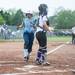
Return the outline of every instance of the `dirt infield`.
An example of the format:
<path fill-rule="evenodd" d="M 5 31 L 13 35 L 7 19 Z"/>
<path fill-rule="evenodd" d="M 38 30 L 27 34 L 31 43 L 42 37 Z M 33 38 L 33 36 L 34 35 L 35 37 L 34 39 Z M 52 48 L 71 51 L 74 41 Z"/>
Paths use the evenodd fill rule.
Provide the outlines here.
<path fill-rule="evenodd" d="M 34 43 L 33 48 L 33 50 L 31 54 L 30 59 L 28 63 L 25 63 L 23 59 L 23 42 L 0 42 L 0 75 L 75 75 L 75 45 L 69 44 L 67 44 L 63 42 L 48 42 L 48 61 L 49 61 L 51 65 L 49 66 L 42 66 L 42 65 L 40 66 L 35 64 L 35 60 L 38 47 L 38 44 Z"/>

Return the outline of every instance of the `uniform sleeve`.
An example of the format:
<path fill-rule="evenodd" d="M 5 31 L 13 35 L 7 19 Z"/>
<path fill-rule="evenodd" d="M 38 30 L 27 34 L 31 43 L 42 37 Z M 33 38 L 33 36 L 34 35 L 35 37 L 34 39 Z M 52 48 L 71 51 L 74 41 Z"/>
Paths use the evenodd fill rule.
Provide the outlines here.
<path fill-rule="evenodd" d="M 40 17 L 39 22 L 39 24 L 42 28 L 45 23 L 46 25 L 47 17 L 46 16 L 42 16 L 44 17 Z"/>
<path fill-rule="evenodd" d="M 45 15 L 43 18 L 43 25 L 45 25 L 47 21 L 47 17 Z"/>
<path fill-rule="evenodd" d="M 47 21 L 47 17 L 45 15 L 43 18 L 43 22 L 46 22 Z"/>

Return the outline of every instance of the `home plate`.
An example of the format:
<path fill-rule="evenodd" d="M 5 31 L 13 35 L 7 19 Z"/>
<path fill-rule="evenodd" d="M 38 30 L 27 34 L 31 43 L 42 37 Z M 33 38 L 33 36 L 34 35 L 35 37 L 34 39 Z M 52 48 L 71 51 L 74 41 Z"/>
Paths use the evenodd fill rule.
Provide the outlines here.
<path fill-rule="evenodd" d="M 39 66 L 31 65 L 27 65 L 25 66 L 24 66 L 20 68 L 15 68 L 18 70 L 26 71 L 32 69 L 33 68 L 37 68 Z"/>
<path fill-rule="evenodd" d="M 34 68 L 39 66 L 31 65 L 27 65 L 23 67 L 27 68 L 31 68 L 29 69 Z"/>

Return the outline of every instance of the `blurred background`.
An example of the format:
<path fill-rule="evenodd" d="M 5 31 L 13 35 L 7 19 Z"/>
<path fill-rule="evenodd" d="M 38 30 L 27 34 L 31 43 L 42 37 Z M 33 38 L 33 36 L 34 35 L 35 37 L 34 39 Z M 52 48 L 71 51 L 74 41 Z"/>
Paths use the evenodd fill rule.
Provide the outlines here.
<path fill-rule="evenodd" d="M 22 34 L 23 28 L 19 29 L 17 29 L 17 26 L 21 24 L 22 24 L 23 18 L 26 17 L 25 14 L 26 11 L 31 10 L 33 13 L 35 19 L 37 19 L 39 11 L 38 13 L 38 6 L 42 3 L 44 3 L 48 5 L 48 17 L 50 25 L 51 28 L 52 26 L 53 30 L 52 32 L 48 32 L 47 35 L 50 38 L 55 36 L 56 37 L 62 36 L 66 37 L 70 37 L 71 39 L 71 33 L 72 35 L 71 29 L 74 25 L 75 27 L 75 3 L 74 5 L 75 1 L 73 0 L 37 0 L 39 1 L 33 0 L 10 0 L 4 1 L 6 0 L 0 0 L 0 40 L 8 40 L 13 39 L 11 40 L 16 39 L 21 39 L 22 41 Z"/>

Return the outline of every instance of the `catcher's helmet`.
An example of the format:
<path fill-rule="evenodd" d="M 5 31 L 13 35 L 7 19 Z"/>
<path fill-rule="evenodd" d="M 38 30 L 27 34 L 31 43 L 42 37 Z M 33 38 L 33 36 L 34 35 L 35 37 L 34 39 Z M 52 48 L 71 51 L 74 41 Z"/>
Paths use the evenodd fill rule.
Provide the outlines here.
<path fill-rule="evenodd" d="M 39 14 L 41 15 L 44 14 L 42 15 L 47 15 L 47 10 L 48 8 L 46 4 L 40 4 L 39 8 L 38 6 L 39 12 Z"/>

